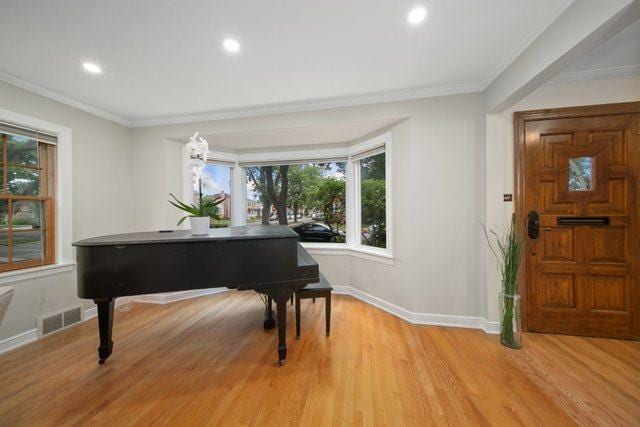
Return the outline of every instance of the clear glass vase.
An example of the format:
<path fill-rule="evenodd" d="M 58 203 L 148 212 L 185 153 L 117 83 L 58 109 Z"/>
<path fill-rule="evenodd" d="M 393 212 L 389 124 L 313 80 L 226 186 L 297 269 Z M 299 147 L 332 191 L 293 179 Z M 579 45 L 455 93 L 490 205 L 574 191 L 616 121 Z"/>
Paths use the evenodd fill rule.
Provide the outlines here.
<path fill-rule="evenodd" d="M 510 348 L 520 349 L 522 345 L 522 331 L 520 318 L 520 295 L 510 295 L 499 292 L 499 299 L 500 321 L 500 339 L 502 344 Z"/>

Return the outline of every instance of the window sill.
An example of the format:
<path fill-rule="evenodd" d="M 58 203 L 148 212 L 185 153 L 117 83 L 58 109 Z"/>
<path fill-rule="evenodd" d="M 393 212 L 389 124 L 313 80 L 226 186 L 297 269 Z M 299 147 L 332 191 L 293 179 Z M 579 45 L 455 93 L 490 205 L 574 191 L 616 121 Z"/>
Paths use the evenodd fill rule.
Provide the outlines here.
<path fill-rule="evenodd" d="M 0 285 L 43 277 L 75 270 L 75 263 L 63 263 L 44 266 L 20 270 L 11 271 L 3 273 L 0 273 Z"/>
<path fill-rule="evenodd" d="M 329 250 L 333 252 L 337 250 L 347 250 L 348 246 L 344 243 L 327 243 L 305 242 L 301 242 L 301 246 L 308 250 L 312 250 L 322 252 L 325 250 Z"/>
<path fill-rule="evenodd" d="M 311 255 L 323 255 L 332 256 L 345 255 L 389 265 L 394 265 L 394 259 L 393 255 L 382 251 L 360 247 L 350 247 L 345 244 L 329 243 L 300 243 L 304 248 L 308 250 Z"/>
<path fill-rule="evenodd" d="M 357 247 L 349 249 L 352 251 L 351 255 L 362 259 L 371 260 L 375 261 L 389 265 L 394 265 L 394 259 L 393 255 L 385 251 L 373 249 L 371 249 L 364 247 Z"/>

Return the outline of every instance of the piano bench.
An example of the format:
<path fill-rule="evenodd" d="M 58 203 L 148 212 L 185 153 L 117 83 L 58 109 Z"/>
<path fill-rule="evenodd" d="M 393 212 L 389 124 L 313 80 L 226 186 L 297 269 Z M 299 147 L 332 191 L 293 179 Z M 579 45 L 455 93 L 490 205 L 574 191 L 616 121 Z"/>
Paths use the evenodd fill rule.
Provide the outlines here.
<path fill-rule="evenodd" d="M 303 299 L 307 299 L 311 298 L 315 301 L 316 298 L 325 298 L 325 312 L 326 334 L 328 337 L 330 334 L 331 308 L 331 293 L 333 289 L 324 276 L 320 273 L 320 282 L 308 285 L 304 288 L 296 292 L 295 293 L 295 307 L 296 329 L 296 338 L 299 339 L 300 335 L 300 324 L 301 316 L 300 301 Z"/>

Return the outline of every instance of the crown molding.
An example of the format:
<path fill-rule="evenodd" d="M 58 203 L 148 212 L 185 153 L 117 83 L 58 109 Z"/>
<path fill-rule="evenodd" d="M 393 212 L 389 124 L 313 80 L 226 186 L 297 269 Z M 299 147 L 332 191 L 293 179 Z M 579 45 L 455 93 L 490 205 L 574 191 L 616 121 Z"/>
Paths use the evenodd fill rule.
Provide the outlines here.
<path fill-rule="evenodd" d="M 486 89 L 512 62 L 526 50 L 528 46 L 542 34 L 575 0 L 556 0 L 534 24 L 518 41 L 507 53 L 496 69 L 491 73 L 487 77 L 484 81 L 482 86 L 482 90 Z"/>
<path fill-rule="evenodd" d="M 584 80 L 589 80 L 607 78 L 621 77 L 635 75 L 640 75 L 640 64 L 631 65 L 599 69 L 570 72 L 564 72 L 557 75 L 548 81 L 547 84 L 577 81 Z"/>
<path fill-rule="evenodd" d="M 78 109 L 128 127 L 144 127 L 228 119 L 298 112 L 373 104 L 469 93 L 481 92 L 538 37 L 576 0 L 556 0 L 506 55 L 499 67 L 482 82 L 472 82 L 423 87 L 349 96 L 318 99 L 285 103 L 211 111 L 211 112 L 167 116 L 144 119 L 130 120 L 54 92 L 21 79 L 6 72 L 0 70 L 0 80 Z"/>
<path fill-rule="evenodd" d="M 483 90 L 482 82 L 459 83 L 398 90 L 332 98 L 324 98 L 305 101 L 300 101 L 234 109 L 220 110 L 210 112 L 168 116 L 136 120 L 129 120 L 54 92 L 16 77 L 0 70 L 0 80 L 10 84 L 92 114 L 112 121 L 128 127 L 145 127 L 239 118 L 268 115 L 365 105 L 370 104 L 401 101 L 441 96 L 479 92 Z"/>
<path fill-rule="evenodd" d="M 3 71 L 0 71 L 0 80 L 15 86 L 67 105 L 94 115 L 114 122 L 128 127 L 132 127 L 132 123 L 128 120 L 95 107 L 88 105 L 76 100 L 67 97 L 21 79 Z"/>
<path fill-rule="evenodd" d="M 482 82 L 472 82 L 435 86 L 428 86 L 424 87 L 341 97 L 328 98 L 277 104 L 269 104 L 262 106 L 213 111 L 208 113 L 201 113 L 136 120 L 132 121 L 132 127 L 142 127 L 177 124 L 227 119 L 288 113 L 365 105 L 370 104 L 401 101 L 441 96 L 479 92 L 483 90 Z"/>

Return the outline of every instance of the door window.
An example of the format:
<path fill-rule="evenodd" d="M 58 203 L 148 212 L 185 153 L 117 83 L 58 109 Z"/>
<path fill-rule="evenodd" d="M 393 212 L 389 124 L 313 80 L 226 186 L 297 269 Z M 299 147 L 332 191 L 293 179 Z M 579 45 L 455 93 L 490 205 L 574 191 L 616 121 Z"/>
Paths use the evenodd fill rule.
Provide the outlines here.
<path fill-rule="evenodd" d="M 569 164 L 568 187 L 569 191 L 588 191 L 592 190 L 592 157 L 578 157 L 576 158 L 569 158 Z"/>

